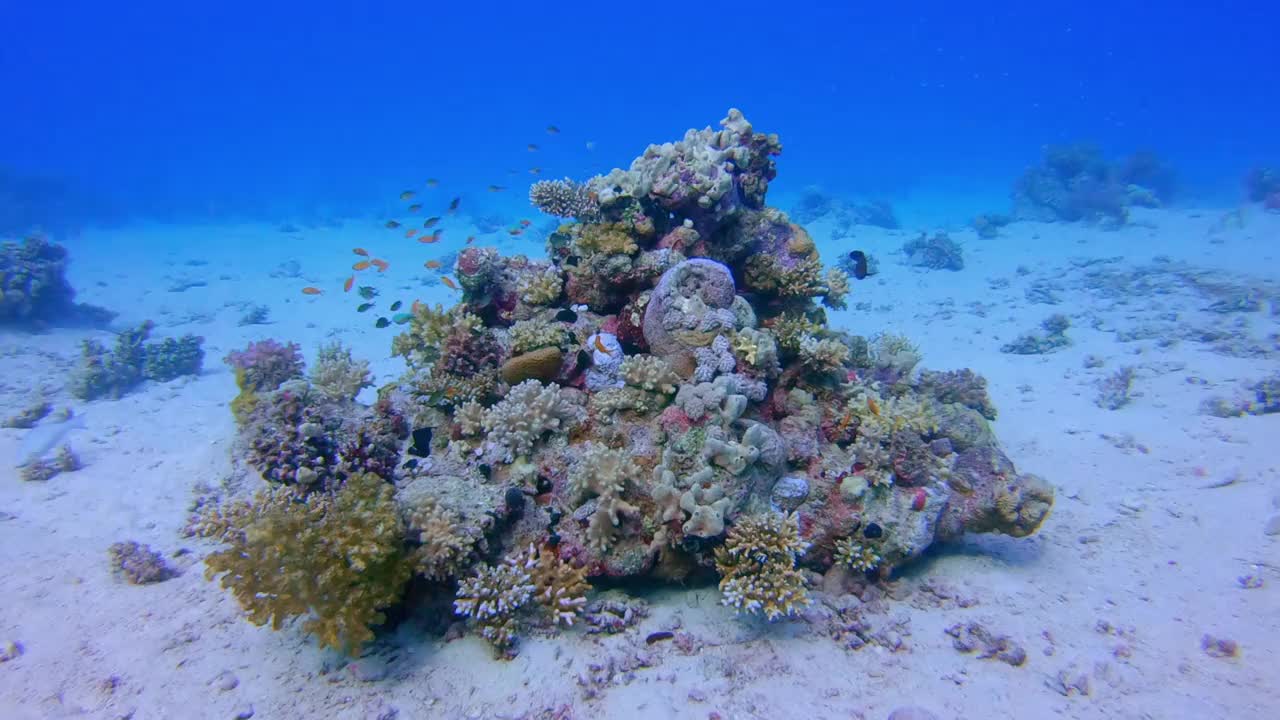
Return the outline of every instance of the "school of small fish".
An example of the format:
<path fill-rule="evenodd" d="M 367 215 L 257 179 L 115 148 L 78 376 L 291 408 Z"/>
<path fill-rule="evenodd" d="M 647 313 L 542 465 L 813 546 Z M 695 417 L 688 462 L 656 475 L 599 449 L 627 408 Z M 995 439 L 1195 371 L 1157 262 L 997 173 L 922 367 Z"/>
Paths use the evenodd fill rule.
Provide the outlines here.
<path fill-rule="evenodd" d="M 359 259 L 350 266 L 354 273 L 346 278 L 342 285 L 342 291 L 349 294 L 354 288 L 361 301 L 354 309 L 360 314 L 374 309 L 379 291 L 372 285 L 356 286 L 358 274 L 373 269 L 379 274 L 385 274 L 391 267 L 390 261 L 374 256 L 362 246 L 351 249 Z M 463 196 L 454 196 L 447 204 L 442 214 L 426 217 L 420 228 L 414 227 L 404 229 L 404 237 L 425 244 L 433 244 L 442 240 L 444 228 L 438 227 L 445 217 L 456 215 L 463 201 Z M 425 305 L 415 298 L 411 304 L 408 312 L 400 312 L 404 302 L 395 299 L 388 307 L 389 316 L 378 316 L 373 325 L 380 329 L 409 322 Z M 427 205 L 420 199 L 418 190 L 410 188 L 399 192 L 399 201 L 409 203 L 404 209 L 411 214 L 419 213 Z M 522 235 L 533 223 L 528 219 L 521 219 L 516 226 L 508 228 L 507 233 L 514 238 Z M 428 259 L 422 264 L 427 270 L 442 271 L 445 263 L 440 259 Z M 461 289 L 454 279 L 446 275 L 440 275 L 441 282 L 452 291 Z M 382 224 L 388 230 L 399 230 L 405 225 L 398 219 L 388 219 Z M 302 294 L 310 296 L 323 295 L 324 289 L 308 285 L 301 290 Z M 424 187 L 429 190 L 440 187 L 442 181 L 433 177 L 425 180 Z M 505 185 L 492 184 L 487 186 L 488 193 L 502 193 L 508 189 Z M 548 125 L 545 129 L 546 135 L 554 137 L 560 135 L 561 129 L 555 125 Z M 537 143 L 527 143 L 526 150 L 531 153 L 540 152 L 541 148 Z M 533 166 L 526 171 L 531 175 L 540 175 L 544 169 L 540 166 Z M 465 244 L 469 245 L 477 241 L 477 235 L 466 236 Z M 586 141 L 587 151 L 594 150 L 595 141 Z M 607 351 L 597 338 L 596 349 Z M 510 168 L 507 175 L 517 175 L 520 171 Z"/>

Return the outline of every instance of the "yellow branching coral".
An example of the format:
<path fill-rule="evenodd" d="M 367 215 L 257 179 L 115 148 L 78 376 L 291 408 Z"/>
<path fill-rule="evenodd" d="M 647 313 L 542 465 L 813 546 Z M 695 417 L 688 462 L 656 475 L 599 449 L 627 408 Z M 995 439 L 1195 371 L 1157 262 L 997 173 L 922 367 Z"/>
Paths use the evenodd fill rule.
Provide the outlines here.
<path fill-rule="evenodd" d="M 796 558 L 808 548 L 809 543 L 800 538 L 798 520 L 794 513 L 787 515 L 769 513 L 741 518 L 729 532 L 725 544 L 715 550 L 716 567 L 722 578 L 720 584 L 723 604 L 733 607 L 741 613 L 762 613 L 770 620 L 792 614 L 809 602 L 802 574 L 795 567 Z"/>
<path fill-rule="evenodd" d="M 586 569 L 562 559 L 554 549 L 547 547 L 538 550 L 531 544 L 526 551 L 518 556 L 516 560 L 529 574 L 534 587 L 533 598 L 550 616 L 554 623 L 570 626 L 586 606 L 586 594 L 591 587 L 586 579 Z"/>
<path fill-rule="evenodd" d="M 446 310 L 439 304 L 432 306 L 418 302 L 413 309 L 409 328 L 392 340 L 392 356 L 403 356 L 411 367 L 422 367 L 439 359 L 445 339 L 452 333 L 469 334 L 481 332 L 485 326 L 479 316 L 466 312 L 463 305 L 456 305 Z"/>
<path fill-rule="evenodd" d="M 802 315 L 793 313 L 784 313 L 774 320 L 771 328 L 777 339 L 777 344 L 780 349 L 794 354 L 799 351 L 801 343 L 805 337 L 815 335 L 823 329 L 821 324 L 811 320 Z"/>
<path fill-rule="evenodd" d="M 519 355 L 539 348 L 548 347 L 563 349 L 569 345 L 569 335 L 564 324 L 540 319 L 516 321 L 509 331 L 512 355 Z"/>
<path fill-rule="evenodd" d="M 559 272 L 551 268 L 547 268 L 540 271 L 530 271 L 520 276 L 517 285 L 517 290 L 522 301 L 531 305 L 546 306 L 554 304 L 559 298 L 563 289 L 563 279 Z"/>
<path fill-rule="evenodd" d="M 852 538 L 844 538 L 836 542 L 835 547 L 834 559 L 837 564 L 843 565 L 855 571 L 864 572 L 874 569 L 881 563 L 882 559 L 872 546 L 857 543 Z"/>
<path fill-rule="evenodd" d="M 835 339 L 819 339 L 811 335 L 801 338 L 799 350 L 799 360 L 807 368 L 815 374 L 830 374 L 840 371 L 849 356 L 849 347 Z"/>
<path fill-rule="evenodd" d="M 252 502 L 239 502 L 210 511 L 193 527 L 199 534 L 217 539 L 229 546 L 206 557 L 207 577 L 222 576 L 221 584 L 235 595 L 251 621 L 260 626 L 269 622 L 276 631 L 291 617 L 308 616 L 303 629 L 317 637 L 321 645 L 351 652 L 374 637 L 370 627 L 385 620 L 381 610 L 397 602 L 413 568 L 404 551 L 404 527 L 394 502 L 394 488 L 372 473 L 352 476 L 337 492 L 302 494 L 287 486 L 261 491 Z"/>

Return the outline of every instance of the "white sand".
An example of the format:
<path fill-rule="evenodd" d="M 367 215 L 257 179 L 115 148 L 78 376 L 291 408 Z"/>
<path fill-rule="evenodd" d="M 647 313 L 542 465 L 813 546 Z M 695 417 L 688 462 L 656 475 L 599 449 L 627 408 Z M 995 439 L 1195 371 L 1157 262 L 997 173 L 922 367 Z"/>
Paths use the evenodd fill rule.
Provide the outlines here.
<path fill-rule="evenodd" d="M 409 285 L 433 250 L 363 222 L 291 239 L 265 227 L 152 227 L 89 233 L 70 245 L 80 298 L 122 311 L 121 326 L 151 317 L 162 335 L 196 332 L 206 337 L 206 372 L 198 378 L 145 387 L 121 400 L 74 404 L 87 413 L 87 428 L 69 436 L 87 466 L 44 483 L 23 483 L 7 465 L 0 470 L 0 649 L 13 640 L 22 654 L 0 665 L 0 718 L 370 718 L 712 718 L 885 718 L 894 707 L 920 704 L 943 718 L 1275 718 L 1280 707 L 1280 552 L 1262 528 L 1280 509 L 1276 454 L 1280 416 L 1219 419 L 1197 413 L 1205 396 L 1239 394 L 1244 383 L 1277 371 L 1279 321 L 1267 313 L 1206 313 L 1210 300 L 1185 290 L 1118 301 L 1084 289 L 1068 259 L 1124 256 L 1117 269 L 1147 265 L 1155 255 L 1276 282 L 1280 216 L 1249 212 L 1244 229 L 1212 230 L 1223 210 L 1140 212 L 1132 226 L 1116 233 L 1062 225 L 1015 224 L 993 241 L 957 229 L 968 263 L 961 273 L 913 271 L 889 253 L 917 233 L 863 229 L 824 256 L 860 247 L 880 256 L 882 274 L 856 285 L 850 299 L 873 307 L 834 314 L 835 323 L 860 333 L 902 331 L 920 343 L 930 369 L 970 367 L 986 376 L 1000 416 L 994 427 L 1018 468 L 1048 477 L 1058 490 L 1056 511 L 1034 538 L 974 537 L 933 554 L 909 570 L 881 611 L 865 614 L 874 634 L 903 644 L 895 653 L 876 643 L 854 652 L 824 634 L 822 612 L 774 625 L 735 617 L 719 605 L 715 587 L 655 591 L 652 616 L 621 636 L 528 637 L 513 662 L 494 662 L 481 638 L 444 643 L 410 623 L 372 646 L 359 672 L 289 627 L 280 633 L 250 625 L 228 593 L 203 578 L 204 544 L 178 535 L 199 484 L 216 486 L 230 471 L 232 376 L 220 361 L 225 352 L 266 336 L 296 341 L 313 357 L 317 343 L 336 336 L 373 361 L 379 383 L 396 376 L 398 364 L 385 358 L 394 329 L 378 331 L 339 290 L 358 244 L 393 261 L 382 286 Z M 0 334 L 0 400 L 8 416 L 41 387 L 65 404 L 62 384 L 85 332 L 61 330 L 43 336 Z M 1228 358 L 1195 341 L 1161 347 L 1157 337 L 1118 343 L 1115 331 L 1150 325 L 1233 327 L 1238 319 L 1267 354 Z M 174 554 L 184 574 L 163 583 L 135 587 L 111 576 L 106 548 L 128 538 Z M 1022 644 L 1030 657 L 1022 668 L 957 652 L 944 628 L 975 621 Z M 1002 355 L 997 348 L 1054 311 L 1071 316 L 1073 345 L 1049 356 Z M 1095 382 L 1123 364 L 1137 367 L 1134 401 L 1114 412 L 1094 406 Z M 695 652 L 683 654 L 669 641 L 646 648 L 646 634 L 678 625 L 695 639 Z M 224 304 L 247 301 L 269 305 L 274 325 L 237 327 L 241 310 Z M 1057 284 L 1061 305 L 1031 305 L 1023 291 L 1038 279 Z M 1240 642 L 1236 659 L 1210 657 L 1200 647 L 1206 633 Z M 924 581 L 954 588 L 977 603 L 965 608 L 915 588 Z M 616 670 L 591 699 L 579 682 L 593 664 Z M 269 272 L 289 257 L 301 260 L 302 280 L 272 279 Z M 13 457 L 24 431 L 0 429 L 0 458 Z M 445 301 L 450 292 L 439 286 L 404 292 L 404 300 Z M 1059 676 L 1087 679 L 1088 696 L 1055 691 Z M 171 294 L 164 289 L 180 276 L 204 278 L 209 285 Z M 327 288 L 323 296 L 305 299 L 297 290 L 309 283 Z M 507 250 L 541 254 L 540 244 L 508 242 Z M 1253 573 L 1264 586 L 1244 590 L 1236 578 Z M 1101 369 L 1083 366 L 1088 354 L 1106 359 Z M 830 227 L 812 227 L 821 245 Z"/>

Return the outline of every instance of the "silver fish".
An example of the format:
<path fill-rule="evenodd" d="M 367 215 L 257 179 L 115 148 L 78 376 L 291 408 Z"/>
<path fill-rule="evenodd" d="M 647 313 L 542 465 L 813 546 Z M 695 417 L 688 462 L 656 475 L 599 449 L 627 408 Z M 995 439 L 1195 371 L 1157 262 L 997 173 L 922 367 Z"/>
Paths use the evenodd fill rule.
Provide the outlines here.
<path fill-rule="evenodd" d="M 47 420 L 29 431 L 23 438 L 18 454 L 16 467 L 22 467 L 42 459 L 55 447 L 61 444 L 66 436 L 74 430 L 85 428 L 84 415 L 74 415 L 60 422 Z"/>

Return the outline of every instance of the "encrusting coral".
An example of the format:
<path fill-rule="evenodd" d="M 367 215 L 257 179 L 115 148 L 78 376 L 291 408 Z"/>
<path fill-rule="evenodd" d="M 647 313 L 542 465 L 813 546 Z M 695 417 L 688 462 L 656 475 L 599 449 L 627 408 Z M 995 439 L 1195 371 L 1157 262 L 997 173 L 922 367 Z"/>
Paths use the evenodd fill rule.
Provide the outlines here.
<path fill-rule="evenodd" d="M 274 488 L 253 504 L 228 511 L 239 529 L 224 533 L 241 553 L 213 556 L 211 569 L 245 568 L 224 578 L 260 622 L 309 613 L 329 644 L 361 641 L 415 570 L 415 587 L 458 583 L 454 611 L 509 657 L 523 628 L 568 623 L 586 603 L 587 579 L 681 581 L 715 566 L 727 605 L 781 619 L 806 603 L 805 572 L 861 570 L 866 583 L 886 577 L 937 542 L 977 530 L 1026 536 L 1042 525 L 1052 506 L 1052 489 L 1037 477 L 1019 473 L 999 448 L 986 420 L 995 415 L 980 378 L 969 373 L 919 373 L 919 350 L 901 336 L 862 337 L 830 327 L 827 310 L 843 307 L 850 280 L 842 272 L 824 267 L 812 237 L 765 200 L 781 144 L 732 110 L 717 129 L 692 130 L 679 142 L 651 146 L 629 166 L 586 181 L 538 183 L 530 195 L 537 206 L 567 220 L 546 236 L 546 258 L 505 257 L 492 247 L 466 246 L 453 264 L 460 300 L 450 308 L 417 303 L 391 348 L 409 367 L 399 380 L 380 387 L 374 407 L 327 394 L 298 377 L 237 402 L 242 454 Z M 292 571 L 332 562 L 337 544 L 315 545 L 318 527 L 345 544 L 363 533 L 373 573 L 337 568 L 304 583 Z M 362 508 L 386 521 L 335 524 L 342 493 L 370 493 L 375 475 L 382 490 Z M 283 566 L 290 572 L 266 578 L 266 565 Z"/>

